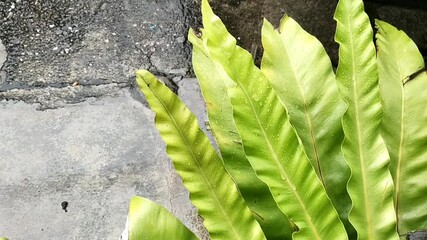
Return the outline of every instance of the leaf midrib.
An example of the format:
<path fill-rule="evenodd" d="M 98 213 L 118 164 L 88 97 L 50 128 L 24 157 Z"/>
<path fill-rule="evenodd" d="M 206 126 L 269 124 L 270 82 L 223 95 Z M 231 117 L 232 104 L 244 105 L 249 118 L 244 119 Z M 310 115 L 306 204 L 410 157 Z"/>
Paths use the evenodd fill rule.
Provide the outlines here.
<path fill-rule="evenodd" d="M 303 90 L 302 89 L 299 79 L 300 79 L 297 75 L 295 71 L 295 68 L 294 63 L 290 57 L 288 48 L 287 44 L 286 44 L 283 39 L 283 45 L 286 53 L 285 55 L 287 58 L 291 66 L 291 71 L 297 87 L 303 102 L 305 119 L 308 126 L 310 136 L 310 140 L 312 145 L 312 150 L 315 158 L 316 166 L 319 176 L 318 176 L 324 186 L 326 187 L 320 163 L 320 158 L 318 152 L 318 145 L 314 133 L 315 131 L 312 123 L 311 116 L 308 112 L 307 104 L 307 100 Z"/>
<path fill-rule="evenodd" d="M 401 85 L 401 94 L 402 92 L 401 101 L 400 124 L 399 148 L 398 152 L 398 156 L 396 170 L 395 191 L 394 190 L 395 197 L 394 195 L 395 201 L 395 207 L 397 223 L 399 223 L 400 214 L 399 210 L 400 206 L 400 182 L 402 171 L 403 152 L 404 138 L 404 116 L 405 108 L 404 87 L 405 86 Z M 400 83 L 402 78 L 404 78 L 401 63 L 400 61 L 397 61 L 399 76 L 400 76 L 399 81 Z M 394 47 L 393 46 L 392 50 L 394 57 L 394 59 L 400 59 L 397 55 Z M 397 224 L 397 231 L 400 232 L 399 229 L 400 224 Z"/>
<path fill-rule="evenodd" d="M 237 238 L 235 239 L 240 239 L 245 240 L 242 238 L 240 238 L 240 236 L 236 231 L 232 224 L 230 223 L 232 222 L 228 216 L 228 215 L 220 202 L 218 197 L 213 189 L 213 187 L 209 181 L 203 169 L 197 160 L 196 156 L 191 147 L 187 139 L 183 133 L 180 129 L 175 119 L 167 107 L 167 106 L 162 100 L 156 93 L 156 92 L 152 90 L 148 84 L 146 85 L 162 105 L 165 110 L 172 121 L 175 128 L 179 133 L 180 137 L 184 140 L 186 146 L 192 157 L 193 161 L 196 165 L 203 178 L 203 179 L 208 186 L 213 196 L 215 201 L 219 207 L 223 216 L 227 221 L 227 223 L 232 231 L 234 236 Z"/>
<path fill-rule="evenodd" d="M 373 235 L 372 224 L 372 219 L 370 207 L 368 203 L 369 199 L 367 197 L 368 190 L 367 181 L 367 176 L 365 166 L 366 165 L 363 148 L 363 140 L 361 134 L 361 127 L 360 122 L 361 114 L 358 102 L 358 94 L 359 88 L 358 83 L 355 76 L 357 72 L 356 69 L 355 48 L 354 35 L 352 30 L 354 26 L 351 23 L 350 15 L 346 15 L 347 26 L 352 26 L 348 32 L 350 37 L 349 38 L 351 52 L 352 64 L 352 81 L 354 90 L 353 95 L 355 110 L 356 119 L 357 139 L 359 148 L 358 150 L 360 159 L 360 163 L 362 176 L 365 212 L 365 216 L 367 224 L 368 239 L 374 239 Z M 347 11 L 351 13 L 351 10 Z"/>
<path fill-rule="evenodd" d="M 306 221 L 312 230 L 316 238 L 320 240 L 321 238 L 311 219 L 306 207 L 305 206 L 301 198 L 297 192 L 294 190 L 296 189 L 294 185 L 289 181 L 290 179 L 287 174 L 280 162 L 280 161 L 271 143 L 270 139 L 269 139 L 257 113 L 256 109 L 253 102 L 251 98 L 246 90 L 240 82 L 241 81 L 236 81 L 239 86 L 240 90 L 241 88 L 245 95 L 245 96 L 249 101 L 252 111 L 260 128 L 264 138 L 265 139 L 268 146 L 270 152 L 273 157 L 274 161 L 278 167 L 278 168 L 283 175 L 284 175 L 286 179 L 285 183 L 289 186 L 290 184 L 290 188 L 297 201 L 300 206 L 301 210 L 303 210 Z"/>

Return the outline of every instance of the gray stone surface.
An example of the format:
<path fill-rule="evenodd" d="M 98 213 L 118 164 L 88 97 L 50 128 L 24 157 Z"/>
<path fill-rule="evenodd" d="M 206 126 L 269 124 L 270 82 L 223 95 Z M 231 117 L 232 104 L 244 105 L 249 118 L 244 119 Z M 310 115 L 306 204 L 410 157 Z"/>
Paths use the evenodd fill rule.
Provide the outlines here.
<path fill-rule="evenodd" d="M 0 169 L 1 173 L 0 192 L 0 234 L 14 239 L 118 239 L 125 225 L 130 197 L 134 195 L 145 196 L 163 205 L 185 222 L 194 231 L 200 235 L 205 234 L 198 223 L 197 213 L 189 203 L 188 196 L 165 153 L 165 148 L 154 126 L 153 120 L 154 114 L 139 101 L 135 100 L 127 90 L 120 90 L 116 97 L 91 98 L 84 102 L 53 110 L 37 111 L 34 105 L 13 101 L 0 101 Z M 182 98 L 192 103 L 192 110 L 203 115 L 203 106 L 200 101 L 198 89 L 194 79 L 184 79 L 180 83 L 187 86 L 181 90 Z M 64 212 L 60 206 L 63 201 L 69 201 L 68 212 Z"/>
<path fill-rule="evenodd" d="M 408 238 L 410 240 L 426 240 L 427 238 L 427 231 L 422 231 L 424 232 L 416 232 L 409 235 Z"/>
<path fill-rule="evenodd" d="M 185 40 L 189 26 L 195 22 L 194 14 L 190 14 L 193 10 L 194 0 L 145 1 L 137 0 L 122 0 L 118 1 L 98 0 L 89 1 L 77 0 L 46 1 L 8 0 L 0 2 L 0 38 L 6 47 L 9 56 L 3 68 L 6 74 L 4 83 L 0 84 L 0 92 L 15 89 L 25 90 L 50 87 L 49 93 L 56 99 L 68 98 L 64 92 L 55 89 L 78 85 L 84 88 L 96 85 L 118 84 L 128 86 L 132 83 L 135 69 L 144 68 L 161 75 L 170 77 L 186 75 L 189 71 L 190 48 Z M 34 99 L 31 91 L 0 97 L 27 101 L 27 92 L 29 102 L 37 101 L 43 103 L 43 99 Z M 87 94 L 74 98 L 74 103 L 90 96 L 90 88 Z M 48 102 L 46 107 L 52 107 L 52 102 Z"/>
<path fill-rule="evenodd" d="M 197 22 L 195 2 L 191 0 L 144 1 L 140 0 L 96 0 L 92 1 L 74 0 L 51 0 L 41 1 L 19 0 L 6 0 L 0 2 L 0 175 L 0 235 L 15 239 L 118 239 L 124 229 L 130 198 L 134 195 L 141 195 L 160 203 L 170 210 L 202 238 L 206 240 L 206 233 L 195 210 L 189 202 L 188 195 L 165 153 L 165 147 L 154 127 L 153 114 L 146 106 L 145 100 L 135 88 L 134 71 L 140 68 L 146 68 L 157 74 L 168 86 L 178 92 L 177 84 L 182 87 L 179 91 L 182 98 L 186 99 L 202 120 L 203 110 L 195 79 L 182 79 L 190 73 L 190 50 L 186 37 L 189 26 Z M 63 201 L 68 201 L 68 212 L 63 211 L 61 205 Z"/>

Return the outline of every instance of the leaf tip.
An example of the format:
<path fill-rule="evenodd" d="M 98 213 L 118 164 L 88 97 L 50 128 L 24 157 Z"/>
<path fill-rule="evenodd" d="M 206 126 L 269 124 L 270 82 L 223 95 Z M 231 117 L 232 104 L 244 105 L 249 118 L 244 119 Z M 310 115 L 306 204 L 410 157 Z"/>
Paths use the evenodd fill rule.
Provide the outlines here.
<path fill-rule="evenodd" d="M 147 70 L 143 69 L 141 69 L 136 71 L 136 80 L 139 87 L 140 88 L 147 86 L 155 79 L 154 75 Z"/>
<path fill-rule="evenodd" d="M 211 18 L 215 16 L 215 15 L 210 5 L 208 0 L 202 0 L 201 6 L 203 22 L 205 26 L 205 21 L 207 21 Z"/>

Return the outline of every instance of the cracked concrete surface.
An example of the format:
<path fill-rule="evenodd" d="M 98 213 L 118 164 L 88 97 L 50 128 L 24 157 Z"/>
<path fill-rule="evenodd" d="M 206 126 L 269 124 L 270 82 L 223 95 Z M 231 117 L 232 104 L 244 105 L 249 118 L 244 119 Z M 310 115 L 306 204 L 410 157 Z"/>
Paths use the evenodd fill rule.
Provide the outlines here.
<path fill-rule="evenodd" d="M 85 93 L 95 91 L 94 95 L 99 95 L 99 91 L 91 86 L 114 84 L 108 87 L 113 90 L 118 86 L 131 86 L 135 69 L 144 68 L 169 79 L 187 76 L 190 68 L 190 50 L 186 37 L 189 26 L 196 23 L 196 19 L 192 13 L 195 3 L 191 0 L 168 0 L 161 3 L 137 0 L 106 1 L 102 0 L 86 1 L 79 0 L 63 1 L 30 1 L 26 0 L 14 1 L 0 1 L 0 38 L 7 50 L 9 56 L 3 67 L 5 78 L 0 84 L 0 98 L 26 101 L 30 103 L 37 102 L 42 105 L 41 109 L 52 108 L 64 106 L 64 102 L 68 102 L 68 90 L 76 90 L 68 87 L 79 85 Z M 35 95 L 33 89 L 49 89 L 50 97 L 46 99 Z M 72 101 L 77 102 L 91 96 L 90 94 L 81 94 Z M 11 89 L 19 89 L 23 91 L 4 94 Z"/>
<path fill-rule="evenodd" d="M 83 85 L 60 87 L 56 88 L 52 87 L 36 88 L 24 90 L 25 89 L 14 89 L 4 92 L 0 92 L 0 99 L 14 100 L 16 101 L 23 100 L 27 103 L 34 104 L 39 104 L 35 107 L 39 110 L 52 109 L 58 108 L 59 106 L 63 107 L 69 104 L 81 102 L 88 98 L 93 97 L 112 96 L 116 96 L 119 94 L 119 90 L 125 88 L 129 88 L 129 85 L 125 83 L 111 83 L 107 84 L 95 85 L 81 86 Z"/>
<path fill-rule="evenodd" d="M 203 240 L 207 236 L 195 209 L 191 205 L 188 195 L 165 152 L 165 147 L 154 126 L 152 113 L 134 84 L 134 70 L 141 68 L 149 69 L 157 75 L 198 113 L 199 118 L 203 119 L 204 110 L 196 80 L 187 78 L 190 68 L 190 51 L 186 37 L 189 26 L 197 21 L 193 0 L 143 1 L 139 0 L 101 1 L 66 0 L 52 1 L 6 0 L 0 2 L 0 175 L 0 236 L 17 239 L 119 239 L 125 225 L 130 198 L 134 195 L 144 196 L 163 205 L 179 218 Z M 68 202 L 67 212 L 63 211 L 61 203 Z"/>

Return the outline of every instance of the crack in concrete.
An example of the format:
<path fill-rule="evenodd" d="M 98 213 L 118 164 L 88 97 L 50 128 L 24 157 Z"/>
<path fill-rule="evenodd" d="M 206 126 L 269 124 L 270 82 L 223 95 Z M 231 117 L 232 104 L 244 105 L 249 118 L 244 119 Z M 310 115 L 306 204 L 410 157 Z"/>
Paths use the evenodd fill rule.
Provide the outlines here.
<path fill-rule="evenodd" d="M 152 57 L 155 51 L 144 51 L 136 42 L 132 36 L 131 37 L 131 38 L 134 44 L 133 44 L 136 50 L 143 55 L 147 56 L 149 66 L 148 66 L 147 70 L 149 70 L 152 74 L 157 76 L 158 77 L 163 77 L 163 79 L 159 79 L 167 86 L 176 94 L 177 94 L 179 86 L 172 80 L 176 77 L 180 77 L 178 75 L 163 72 L 158 69 L 153 62 Z M 140 31 L 138 28 L 136 31 Z M 138 84 L 134 85 L 137 86 L 137 85 Z"/>
<path fill-rule="evenodd" d="M 88 85 L 84 86 L 82 85 L 70 86 L 55 88 L 51 87 L 27 89 L 28 90 L 20 89 L 15 89 L 4 92 L 0 92 L 0 103 L 11 101 L 22 101 L 29 104 L 38 104 L 37 110 L 57 109 L 63 107 L 68 104 L 74 104 L 83 102 L 90 98 L 97 98 L 107 96 L 118 96 L 121 91 L 119 90 L 129 87 L 129 83 L 107 83 L 109 84 L 95 85 Z"/>
<path fill-rule="evenodd" d="M 6 74 L 4 70 L 3 71 L 4 64 L 8 59 L 8 55 L 6 49 L 6 48 L 3 44 L 2 40 L 0 38 L 0 87 L 2 84 L 6 79 Z"/>
<path fill-rule="evenodd" d="M 6 92 L 12 90 L 33 90 L 45 88 L 62 88 L 80 86 L 99 86 L 113 84 L 126 84 L 127 86 L 131 86 L 130 81 L 123 82 L 117 81 L 119 82 L 107 82 L 107 79 L 94 79 L 92 80 L 88 80 L 76 81 L 72 83 L 63 82 L 51 83 L 37 83 L 33 85 L 29 86 L 30 85 L 14 82 L 9 82 L 9 84 L 6 84 L 0 85 L 0 93 Z"/>

